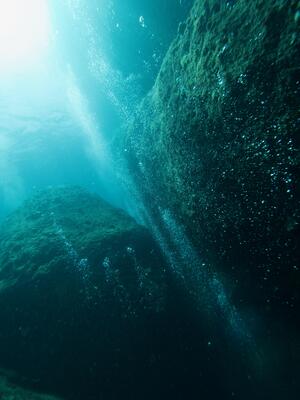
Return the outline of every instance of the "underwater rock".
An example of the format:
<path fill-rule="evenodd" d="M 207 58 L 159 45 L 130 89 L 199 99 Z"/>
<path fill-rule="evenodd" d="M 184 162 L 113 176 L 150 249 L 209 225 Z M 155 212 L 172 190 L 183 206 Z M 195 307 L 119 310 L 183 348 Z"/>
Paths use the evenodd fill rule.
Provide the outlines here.
<path fill-rule="evenodd" d="M 126 128 L 127 133 L 123 144 L 129 168 L 147 204 L 153 205 L 154 213 L 158 207 L 171 213 L 184 228 L 186 233 L 206 264 L 222 273 L 229 281 L 233 300 L 239 308 L 254 308 L 260 316 L 282 318 L 295 329 L 298 320 L 300 279 L 298 266 L 299 256 L 299 190 L 296 183 L 299 172 L 300 75 L 299 28 L 296 17 L 299 12 L 299 1 L 271 0 L 237 1 L 196 0 L 190 16 L 180 29 L 165 58 L 154 86 L 142 103 L 133 119 Z"/>
<path fill-rule="evenodd" d="M 196 398 L 200 394 L 207 398 L 232 399 L 232 391 L 245 400 L 253 400 L 256 381 L 249 380 L 249 369 L 240 358 L 240 346 L 230 346 L 223 331 L 223 317 L 213 319 L 213 325 L 207 315 L 212 313 L 208 298 L 205 313 L 199 314 L 185 289 L 185 281 L 178 282 L 148 230 L 138 224 L 124 212 L 109 205 L 97 196 L 76 187 L 60 187 L 39 192 L 5 220 L 0 229 L 0 368 L 13 371 L 18 378 L 11 380 L 16 384 L 34 391 L 52 393 L 71 400 L 166 399 Z M 218 375 L 218 385 L 214 384 Z"/>
<path fill-rule="evenodd" d="M 0 296 L 19 288 L 23 291 L 28 285 L 40 291 L 38 285 L 50 284 L 52 275 L 57 280 L 57 274 L 61 274 L 61 281 L 56 283 L 53 301 L 58 303 L 63 300 L 73 301 L 79 287 L 85 302 L 94 302 L 106 294 L 110 285 L 118 287 L 123 292 L 118 294 L 118 301 L 124 301 L 125 308 L 136 300 L 137 295 L 140 302 L 144 302 L 143 307 L 160 307 L 162 300 L 158 294 L 156 282 L 163 283 L 163 267 L 153 269 L 154 262 L 162 262 L 157 253 L 156 245 L 146 229 L 138 224 L 123 211 L 112 207 L 96 195 L 92 195 L 79 188 L 67 188 L 43 190 L 25 203 L 23 207 L 6 219 L 1 227 L 0 236 L 1 249 L 0 254 Z M 64 279 L 71 279 L 80 287 L 65 286 Z M 41 301 L 40 293 L 35 293 Z M 134 292 L 137 287 L 140 293 Z M 45 296 L 48 301 L 49 292 Z M 70 289 L 66 294 L 65 288 Z"/>
<path fill-rule="evenodd" d="M 0 370 L 0 396 L 1 400 L 62 400 L 57 397 L 51 396 L 44 394 L 36 393 L 25 389 L 13 383 L 7 378 L 6 373 L 5 374 Z"/>
<path fill-rule="evenodd" d="M 124 374 L 140 355 L 139 350 L 140 346 L 147 348 L 147 332 L 151 332 L 151 323 L 163 313 L 166 301 L 164 260 L 154 241 L 146 229 L 138 224 L 124 212 L 109 205 L 96 195 L 92 195 L 77 187 L 67 187 L 41 191 L 5 220 L 0 230 L 0 359 L 2 367 L 12 369 L 36 382 L 40 382 L 42 388 L 63 387 L 72 386 L 84 382 L 84 393 L 88 396 L 88 387 L 100 382 L 103 392 L 106 385 L 113 390 L 106 380 L 118 373 L 120 367 Z"/>
<path fill-rule="evenodd" d="M 240 1 L 196 0 L 188 20 L 179 27 L 178 34 L 165 57 L 153 88 L 140 104 L 135 114 L 124 128 L 124 139 L 120 146 L 120 158 L 125 157 L 135 185 L 151 218 L 151 224 L 163 237 L 162 248 L 168 240 L 186 261 L 181 264 L 174 262 L 174 270 L 184 268 L 183 273 L 188 284 L 187 290 L 197 299 L 197 275 L 202 276 L 205 271 L 212 277 L 216 274 L 224 284 L 226 299 L 238 312 L 245 324 L 259 354 L 256 370 L 262 370 L 262 381 L 270 381 L 262 398 L 297 398 L 299 377 L 300 345 L 299 340 L 300 278 L 299 260 L 300 236 L 299 180 L 300 62 L 300 40 L 298 19 L 299 1 L 271 0 Z M 202 297 L 199 308 L 206 308 L 206 299 Z M 220 295 L 217 290 L 215 296 L 222 303 Z M 262 392 L 258 381 L 256 391 Z"/>

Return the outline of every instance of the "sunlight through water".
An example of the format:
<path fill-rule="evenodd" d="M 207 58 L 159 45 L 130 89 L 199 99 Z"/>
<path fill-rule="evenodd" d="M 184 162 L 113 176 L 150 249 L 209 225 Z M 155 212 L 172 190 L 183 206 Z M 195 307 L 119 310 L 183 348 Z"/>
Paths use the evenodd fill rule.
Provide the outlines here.
<path fill-rule="evenodd" d="M 46 0 L 0 0 L 0 70 L 8 70 L 17 68 L 20 62 L 23 69 L 24 64 L 32 64 L 41 54 L 47 47 L 49 43 L 50 33 L 50 22 Z"/>

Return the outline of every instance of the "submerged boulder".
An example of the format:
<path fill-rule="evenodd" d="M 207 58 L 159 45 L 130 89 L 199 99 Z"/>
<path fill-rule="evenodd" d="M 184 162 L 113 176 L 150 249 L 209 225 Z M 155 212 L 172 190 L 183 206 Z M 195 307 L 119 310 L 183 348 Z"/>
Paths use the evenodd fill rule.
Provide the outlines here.
<path fill-rule="evenodd" d="M 11 374 L 4 371 L 0 371 L 0 396 L 1 400 L 63 400 L 59 398 L 52 396 L 31 391 L 20 386 L 13 381 L 17 378 L 10 376 Z"/>
<path fill-rule="evenodd" d="M 249 380 L 249 369 L 241 356 L 253 351 L 229 343 L 225 334 L 222 315 L 216 315 L 211 322 L 207 315 L 214 313 L 208 298 L 202 314 L 192 303 L 184 280 L 178 281 L 176 272 L 167 265 L 156 243 L 146 228 L 140 226 L 124 212 L 109 205 L 97 196 L 76 187 L 61 187 L 39 192 L 5 220 L 0 229 L 0 367 L 14 371 L 14 383 L 30 390 L 24 393 L 30 397 L 32 390 L 51 393 L 70 400 L 161 399 L 176 399 L 205 397 L 231 399 L 233 393 L 246 400 L 255 398 L 257 380 Z M 261 368 L 255 354 L 255 368 Z M 264 400 L 267 389 L 260 387 Z M 219 382 L 215 386 L 216 375 Z"/>
<path fill-rule="evenodd" d="M 93 385 L 100 385 L 100 391 L 112 393 L 114 389 L 110 380 L 121 370 L 125 380 L 126 373 L 131 370 L 147 347 L 152 324 L 164 312 L 166 299 L 165 282 L 165 265 L 164 260 L 154 241 L 146 229 L 138 224 L 123 211 L 113 208 L 96 195 L 89 194 L 82 189 L 74 187 L 53 189 L 41 191 L 5 220 L 0 231 L 0 362 L 3 367 L 16 370 L 38 386 L 40 381 L 42 388 L 69 390 L 72 385 L 77 394 L 81 385 L 87 399 Z"/>
<path fill-rule="evenodd" d="M 166 56 L 154 86 L 141 104 L 135 117 L 126 129 L 127 133 L 123 149 L 128 161 L 129 168 L 147 204 L 157 209 L 168 210 L 184 228 L 188 237 L 205 262 L 229 278 L 233 298 L 238 307 L 253 308 L 264 316 L 281 316 L 295 329 L 298 323 L 300 278 L 298 265 L 300 228 L 299 190 L 296 185 L 299 174 L 299 113 L 300 83 L 299 0 L 272 0 L 238 1 L 196 0 L 190 16 L 180 29 Z"/>
<path fill-rule="evenodd" d="M 211 277 L 215 272 L 225 284 L 227 299 L 223 302 L 222 291 L 215 290 L 217 299 L 223 308 L 228 300 L 240 312 L 260 351 L 264 376 L 271 378 L 275 398 L 289 397 L 296 398 L 300 353 L 299 338 L 300 280 L 299 259 L 300 217 L 298 180 L 299 174 L 300 66 L 299 0 L 272 0 L 236 1 L 196 0 L 189 17 L 178 29 L 178 34 L 165 57 L 154 86 L 138 107 L 136 114 L 124 129 L 124 140 L 120 148 L 127 161 L 127 166 L 142 197 L 155 229 L 181 253 L 185 277 L 190 277 L 187 290 L 198 292 L 204 269 Z M 202 308 L 207 304 L 201 299 Z"/>
<path fill-rule="evenodd" d="M 4 296 L 18 288 L 30 290 L 31 296 L 36 295 L 41 302 L 43 298 L 48 302 L 53 295 L 49 306 L 63 305 L 68 307 L 74 300 L 73 296 L 78 296 L 78 288 L 83 301 L 94 303 L 110 291 L 110 285 L 115 285 L 114 290 L 120 290 L 115 296 L 123 305 L 125 309 L 129 307 L 130 315 L 135 314 L 133 304 L 137 297 L 144 308 L 158 308 L 163 305 L 162 291 L 157 289 L 157 285 L 163 283 L 163 262 L 155 243 L 146 229 L 138 224 L 123 211 L 112 207 L 96 195 L 90 194 L 77 187 L 53 189 L 42 191 L 26 202 L 23 207 L 5 220 L 0 231 L 0 294 Z M 41 294 L 41 286 L 55 284 L 52 292 Z"/>

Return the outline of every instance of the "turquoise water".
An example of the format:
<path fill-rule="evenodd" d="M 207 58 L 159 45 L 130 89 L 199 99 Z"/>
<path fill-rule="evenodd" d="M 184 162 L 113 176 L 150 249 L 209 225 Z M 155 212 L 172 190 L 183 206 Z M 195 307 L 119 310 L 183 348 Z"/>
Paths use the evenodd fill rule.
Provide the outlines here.
<path fill-rule="evenodd" d="M 0 0 L 0 400 L 69 400 L 212 399 L 265 400 L 298 399 L 300 366 L 299 321 L 299 125 L 300 64 L 299 41 L 299 1 L 237 0 Z"/>
<path fill-rule="evenodd" d="M 46 2 L 32 1 L 27 5 L 28 19 L 11 35 L 14 39 L 11 60 L 3 50 L 0 80 L 1 84 L 1 173 L 0 212 L 2 217 L 18 205 L 33 191 L 50 185 L 69 184 L 79 184 L 98 192 L 116 205 L 125 207 L 114 173 L 108 147 L 121 123 L 131 115 L 136 104 L 152 85 L 166 50 L 177 29 L 178 21 L 184 18 L 191 2 L 173 4 L 169 2 L 160 7 L 159 3 L 113 2 L 56 1 Z M 22 38 L 31 23 L 39 19 L 42 15 L 48 25 L 47 29 L 37 28 L 31 35 L 45 35 L 40 40 L 42 44 L 30 43 L 30 31 L 28 40 Z M 16 1 L 16 6 L 1 5 L 4 19 L 6 12 L 12 19 L 22 12 Z M 27 45 L 29 49 L 18 57 L 18 48 Z M 149 27 L 139 22 L 142 17 L 148 20 Z M 36 3 L 43 3 L 45 10 L 38 10 Z"/>

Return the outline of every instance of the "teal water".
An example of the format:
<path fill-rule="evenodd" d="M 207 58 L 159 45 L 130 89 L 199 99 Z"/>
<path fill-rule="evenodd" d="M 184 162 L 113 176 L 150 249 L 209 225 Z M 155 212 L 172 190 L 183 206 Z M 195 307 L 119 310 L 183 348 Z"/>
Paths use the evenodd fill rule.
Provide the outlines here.
<path fill-rule="evenodd" d="M 152 85 L 166 50 L 177 29 L 178 21 L 184 18 L 191 2 L 179 3 L 166 2 L 161 8 L 158 2 L 141 4 L 135 1 L 106 3 L 77 1 L 45 2 L 47 22 L 49 26 L 44 39 L 47 43 L 46 49 L 36 49 L 37 54 L 26 54 L 5 66 L 5 52 L 3 56 L 3 69 L 0 76 L 1 88 L 1 173 L 0 212 L 2 217 L 17 206 L 33 191 L 50 185 L 69 184 L 78 184 L 97 191 L 114 204 L 125 207 L 112 167 L 112 155 L 108 154 L 108 148 L 119 127 L 133 112 L 134 107 Z M 19 46 L 24 45 L 21 40 L 27 25 L 31 24 L 30 18 L 41 18 L 33 12 L 36 5 L 34 1 L 28 4 L 28 20 L 16 35 L 16 41 L 20 41 Z M 12 18 L 21 12 L 16 5 L 12 10 Z M 140 17 L 147 19 L 149 27 L 140 23 Z M 4 19 L 6 6 L 2 5 Z"/>

